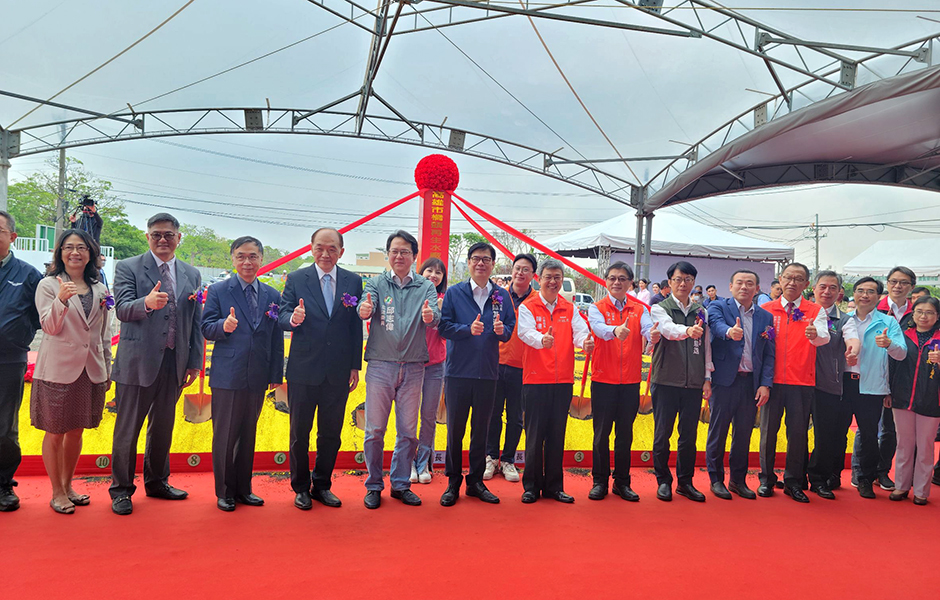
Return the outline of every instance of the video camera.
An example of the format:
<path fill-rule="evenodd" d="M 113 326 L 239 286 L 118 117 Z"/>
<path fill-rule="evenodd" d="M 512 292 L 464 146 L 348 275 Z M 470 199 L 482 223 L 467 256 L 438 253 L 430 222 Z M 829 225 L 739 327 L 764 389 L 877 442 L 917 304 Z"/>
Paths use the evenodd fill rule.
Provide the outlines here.
<path fill-rule="evenodd" d="M 89 215 L 93 214 L 92 208 L 96 208 L 96 204 L 95 199 L 91 198 L 89 194 L 83 194 L 80 199 L 79 204 L 83 213 Z"/>

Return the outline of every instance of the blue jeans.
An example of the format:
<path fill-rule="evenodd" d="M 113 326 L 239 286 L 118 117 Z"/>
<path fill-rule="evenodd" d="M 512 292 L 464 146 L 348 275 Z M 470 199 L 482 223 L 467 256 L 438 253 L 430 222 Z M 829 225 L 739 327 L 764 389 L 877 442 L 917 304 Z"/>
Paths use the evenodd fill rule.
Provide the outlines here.
<path fill-rule="evenodd" d="M 372 360 L 368 365 L 365 378 L 366 386 L 365 416 L 366 420 L 364 447 L 365 461 L 369 474 L 364 486 L 370 491 L 380 491 L 384 489 L 383 474 L 384 439 L 393 400 L 395 405 L 396 441 L 390 468 L 390 483 L 393 490 L 401 491 L 410 489 L 410 464 L 418 443 L 416 435 L 422 385 L 425 367 L 423 363 L 402 363 Z"/>
<path fill-rule="evenodd" d="M 416 469 L 419 474 L 428 470 L 434 447 L 437 410 L 439 406 L 444 374 L 444 362 L 425 366 L 420 413 L 420 429 L 417 454 L 414 463 Z"/>

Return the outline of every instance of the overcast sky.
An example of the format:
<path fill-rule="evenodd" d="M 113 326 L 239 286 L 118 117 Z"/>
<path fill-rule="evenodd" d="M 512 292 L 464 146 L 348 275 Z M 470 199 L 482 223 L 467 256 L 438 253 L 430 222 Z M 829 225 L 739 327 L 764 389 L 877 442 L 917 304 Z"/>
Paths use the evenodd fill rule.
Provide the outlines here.
<path fill-rule="evenodd" d="M 316 224 L 340 226 L 413 191 L 413 166 L 429 151 L 411 146 L 322 136 L 232 135 L 181 137 L 90 146 L 68 151 L 97 175 L 112 182 L 136 225 L 164 206 L 185 222 L 207 226 L 230 238 L 250 232 L 269 244 L 289 251 L 305 244 Z M 342 21 L 305 0 L 196 0 L 161 30 L 55 100 L 105 113 L 130 105 L 143 109 L 262 106 L 314 109 L 360 88 L 370 36 L 348 23 L 263 60 L 148 103 L 143 101 L 327 29 Z M 536 20 L 543 37 L 585 103 L 624 157 L 675 154 L 683 149 L 671 140 L 691 143 L 761 99 L 744 88 L 772 92 L 775 88 L 761 60 L 710 41 Z M 523 16 L 443 29 L 452 41 L 569 143 L 562 141 L 434 30 L 394 37 L 374 86 L 381 95 L 409 118 L 481 132 L 542 149 L 573 148 L 590 158 L 616 156 L 579 106 Z M 184 5 L 186 0 L 156 0 L 146 3 L 111 0 L 0 0 L 0 89 L 46 99 L 109 59 Z M 695 217 L 740 226 L 786 221 L 810 224 L 817 212 L 823 224 L 936 217 L 940 201 L 934 193 L 875 186 L 814 186 L 783 192 L 760 191 L 693 202 Z M 518 228 L 535 230 L 539 240 L 620 214 L 629 208 L 572 186 L 495 163 L 454 154 L 461 178 L 462 194 Z M 890 13 L 859 10 L 887 7 L 883 1 L 804 2 L 748 0 L 728 6 L 774 9 L 741 11 L 781 30 L 809 39 L 887 47 L 938 31 L 940 14 L 936 0 L 895 2 Z M 820 243 L 820 264 L 837 268 L 877 240 L 928 236 L 892 228 L 830 229 Z M 386 232 L 397 227 L 416 229 L 417 205 L 407 205 L 347 236 L 348 252 L 363 252 L 383 244 Z M 797 260 L 813 263 L 813 247 L 802 229 L 757 233 L 795 246 Z M 0 125 L 7 128 L 34 105 L 0 96 Z M 582 15 L 638 22 L 636 13 L 599 1 Z M 15 128 L 77 116 L 63 109 L 41 108 L 16 124 Z M 14 158 L 11 181 L 22 179 L 52 155 Z M 654 173 L 663 163 L 631 163 L 641 179 Z M 800 7 L 857 9 L 841 11 L 795 10 Z M 470 229 L 457 214 L 454 231 Z M 628 178 L 627 169 L 613 165 L 609 170 Z M 254 219 L 279 221 L 280 225 L 257 223 Z M 785 73 L 789 83 L 803 78 Z M 225 213 L 211 217 L 194 211 Z"/>

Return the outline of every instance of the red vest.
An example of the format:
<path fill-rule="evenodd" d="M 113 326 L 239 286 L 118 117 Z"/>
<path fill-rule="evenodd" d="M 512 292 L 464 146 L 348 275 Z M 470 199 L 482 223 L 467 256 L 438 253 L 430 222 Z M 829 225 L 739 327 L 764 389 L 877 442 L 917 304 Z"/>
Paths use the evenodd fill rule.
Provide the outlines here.
<path fill-rule="evenodd" d="M 595 348 L 592 359 L 592 370 L 591 374 L 593 381 L 609 384 L 633 384 L 641 382 L 642 353 L 645 341 L 641 333 L 641 319 L 645 305 L 628 295 L 623 311 L 618 311 L 608 294 L 595 305 L 603 317 L 607 325 L 618 326 L 625 322 L 630 332 L 625 341 L 615 338 L 605 341 L 595 336 Z"/>
<path fill-rule="evenodd" d="M 500 343 L 499 348 L 499 364 L 503 364 L 517 368 L 523 368 L 523 356 L 525 344 L 518 336 L 518 317 L 519 307 L 512 298 L 512 294 L 510 291 L 510 298 L 513 302 L 513 306 L 516 317 L 516 327 L 514 327 L 511 338 L 506 342 Z M 538 295 L 538 292 L 530 291 L 529 296 Z"/>
<path fill-rule="evenodd" d="M 816 347 L 804 336 L 806 327 L 812 324 L 821 309 L 819 305 L 805 299 L 801 300 L 798 308 L 804 314 L 799 321 L 791 320 L 781 302 L 781 298 L 761 305 L 764 309 L 770 312 L 773 318 L 775 336 L 774 384 L 815 386 Z"/>
<path fill-rule="evenodd" d="M 523 384 L 539 384 L 574 383 L 574 353 L 572 319 L 577 318 L 573 304 L 558 295 L 554 312 L 549 311 L 543 302 L 539 293 L 532 293 L 523 303 L 533 315 L 537 331 L 546 334 L 550 326 L 553 330 L 554 343 L 552 348 L 536 349 L 524 343 L 523 362 Z"/>

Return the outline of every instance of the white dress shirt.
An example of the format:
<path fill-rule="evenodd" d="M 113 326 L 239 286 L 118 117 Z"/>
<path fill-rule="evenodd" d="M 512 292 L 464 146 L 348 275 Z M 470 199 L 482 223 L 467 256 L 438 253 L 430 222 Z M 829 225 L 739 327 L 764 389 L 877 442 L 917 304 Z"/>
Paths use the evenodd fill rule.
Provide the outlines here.
<path fill-rule="evenodd" d="M 588 320 L 592 330 L 597 338 L 606 341 L 611 340 L 615 338 L 614 330 L 616 326 L 606 324 L 604 317 L 598 309 L 596 304 L 592 304 L 588 310 Z M 647 341 L 650 339 L 649 332 L 653 324 L 648 310 L 644 306 L 640 321 L 641 330 L 640 332 Z M 612 304 L 617 305 L 617 300 L 608 292 L 608 296 Z"/>
<path fill-rule="evenodd" d="M 828 312 L 820 306 L 820 310 L 813 322 L 817 335 L 814 339 L 809 340 L 812 345 L 817 346 L 825 345 L 829 341 L 828 318 Z M 778 300 L 781 304 L 785 311 L 789 302 L 782 294 Z M 793 302 L 795 309 L 800 307 L 802 300 L 802 295 Z"/>
<path fill-rule="evenodd" d="M 526 344 L 537 349 L 543 349 L 542 339 L 545 334 L 536 329 L 535 319 L 528 307 L 523 304 L 519 306 L 519 311 L 516 325 L 519 337 Z M 589 328 L 578 310 L 573 309 L 572 326 L 573 346 L 580 348 L 590 333 Z M 539 297 L 551 314 L 554 310 L 558 301 L 549 304 L 540 292 Z"/>
<path fill-rule="evenodd" d="M 890 313 L 899 323 L 907 311 L 909 305 L 909 301 L 905 298 L 905 302 L 903 306 L 898 306 L 889 296 L 887 299 Z"/>
<path fill-rule="evenodd" d="M 177 286 L 176 267 L 176 260 L 175 255 L 167 261 L 164 261 L 155 255 L 151 249 L 151 254 L 155 260 L 158 270 L 160 270 L 165 262 L 168 266 L 169 277 L 173 286 L 174 291 L 179 295 L 179 290 Z"/>
<path fill-rule="evenodd" d="M 414 270 L 412 269 L 403 279 L 398 277 L 393 271 L 392 274 L 392 281 L 401 288 L 402 288 L 409 283 L 414 280 Z"/>
<path fill-rule="evenodd" d="M 478 286 L 471 278 L 470 282 L 471 290 L 473 298 L 482 313 L 484 309 L 486 301 L 492 288 L 492 283 L 488 281 L 485 286 L 482 287 Z"/>
<path fill-rule="evenodd" d="M 676 324 L 661 305 L 657 303 L 651 308 L 651 317 L 664 338 L 674 341 L 684 340 L 690 337 L 687 332 L 689 326 Z M 705 332 L 701 339 L 705 347 L 706 374 L 705 379 L 711 381 L 711 373 L 714 369 L 712 359 L 710 327 L 704 326 Z M 685 306 L 676 296 L 671 295 L 686 317 L 692 305 L 691 298 Z"/>
<path fill-rule="evenodd" d="M 753 372 L 752 347 L 753 321 L 753 317 L 755 310 L 755 304 L 752 302 L 751 306 L 746 310 L 735 298 L 734 300 L 740 315 L 741 327 L 744 333 L 743 342 L 744 340 L 744 346 L 740 363 L 739 362 L 738 372 Z"/>

